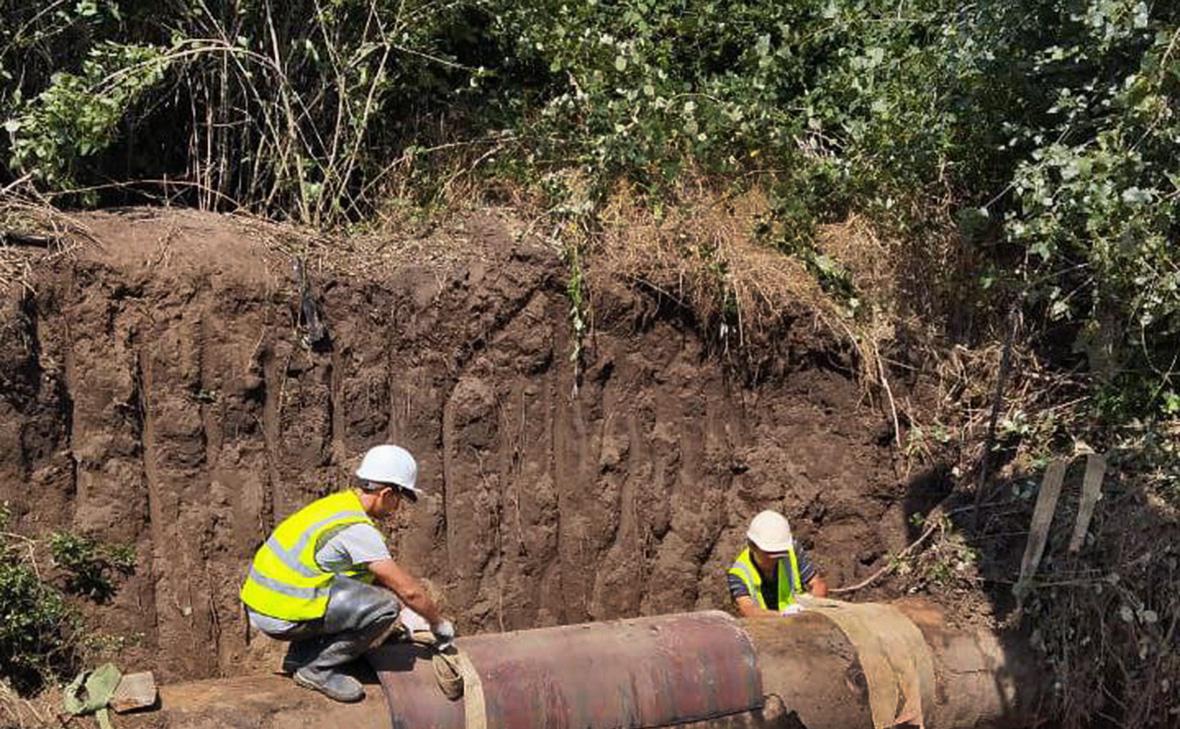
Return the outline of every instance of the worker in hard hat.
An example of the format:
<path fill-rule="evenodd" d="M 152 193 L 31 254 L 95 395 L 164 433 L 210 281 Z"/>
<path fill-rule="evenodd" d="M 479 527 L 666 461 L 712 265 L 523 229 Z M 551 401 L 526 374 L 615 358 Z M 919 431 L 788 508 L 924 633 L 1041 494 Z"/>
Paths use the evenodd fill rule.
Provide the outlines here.
<path fill-rule="evenodd" d="M 728 587 L 738 612 L 743 617 L 791 614 L 799 609 L 796 598 L 805 589 L 817 597 L 827 597 L 828 589 L 826 583 L 815 567 L 795 543 L 788 520 L 781 514 L 766 509 L 755 516 L 747 531 L 747 547 L 740 553 L 727 573 Z"/>
<path fill-rule="evenodd" d="M 388 637 L 399 627 L 399 615 L 405 605 L 427 622 L 440 650 L 445 650 L 454 640 L 455 630 L 419 581 L 393 559 L 375 522 L 394 515 L 402 501 L 416 502 L 422 492 L 416 485 L 418 466 L 409 451 L 395 445 L 379 445 L 367 451 L 357 471 L 355 486 L 312 502 L 282 521 L 256 553 L 240 594 L 251 624 L 272 638 L 291 642 L 283 666 L 296 683 L 343 702 L 359 701 L 365 694 L 360 682 L 339 669 Z"/>

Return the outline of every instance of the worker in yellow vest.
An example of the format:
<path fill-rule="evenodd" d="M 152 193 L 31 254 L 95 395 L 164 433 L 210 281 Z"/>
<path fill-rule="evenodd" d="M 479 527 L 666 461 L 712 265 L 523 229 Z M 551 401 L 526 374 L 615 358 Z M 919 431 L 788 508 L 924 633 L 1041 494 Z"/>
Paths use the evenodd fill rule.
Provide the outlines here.
<path fill-rule="evenodd" d="M 441 651 L 454 641 L 455 631 L 417 579 L 394 561 L 374 521 L 393 516 L 402 501 L 416 502 L 421 492 L 416 485 L 418 465 L 409 452 L 395 445 L 379 445 L 367 451 L 357 471 L 355 486 L 314 501 L 283 520 L 257 551 L 240 595 L 252 625 L 272 638 L 291 642 L 283 666 L 298 684 L 344 702 L 358 701 L 365 696 L 360 682 L 339 670 L 397 631 L 403 606 L 427 622 Z"/>
<path fill-rule="evenodd" d="M 738 612 L 743 618 L 765 615 L 783 615 L 798 611 L 796 598 L 805 589 L 817 597 L 827 597 L 828 591 L 827 584 L 811 562 L 795 543 L 788 520 L 782 514 L 767 510 L 754 517 L 747 532 L 747 548 L 740 553 L 727 573 L 728 587 Z"/>

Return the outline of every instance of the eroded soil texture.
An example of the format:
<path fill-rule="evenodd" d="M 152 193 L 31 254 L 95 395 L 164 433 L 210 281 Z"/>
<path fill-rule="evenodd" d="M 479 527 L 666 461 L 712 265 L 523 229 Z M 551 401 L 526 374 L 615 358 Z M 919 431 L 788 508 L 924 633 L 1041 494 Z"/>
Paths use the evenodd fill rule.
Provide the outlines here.
<path fill-rule="evenodd" d="M 784 317 L 776 371 L 752 383 L 730 371 L 685 315 L 624 281 L 594 290 L 594 323 L 580 366 L 573 363 L 565 269 L 557 253 L 511 232 L 511 225 L 489 214 L 473 216 L 449 229 L 452 255 L 433 255 L 430 243 L 371 248 L 372 265 L 324 266 L 331 253 L 308 256 L 309 297 L 327 332 L 311 331 L 292 262 L 292 252 L 238 221 L 210 215 L 132 211 L 84 218 L 94 237 L 72 253 L 37 261 L 31 289 L 8 292 L 0 325 L 0 499 L 11 501 L 17 530 L 33 535 L 66 528 L 136 547 L 139 567 L 108 604 L 86 608 L 105 632 L 134 637 L 122 656 L 124 666 L 152 668 L 162 680 L 242 673 L 272 666 L 276 644 L 248 631 L 236 595 L 250 557 L 278 519 L 346 480 L 365 448 L 387 440 L 403 444 L 417 455 L 427 496 L 388 525 L 396 556 L 440 591 L 465 633 L 725 606 L 724 570 L 743 543 L 746 522 L 761 508 L 779 508 L 791 517 L 799 538 L 833 583 L 850 583 L 881 566 L 885 553 L 905 545 L 904 485 L 894 463 L 892 427 L 846 370 L 834 365 L 811 316 Z"/>

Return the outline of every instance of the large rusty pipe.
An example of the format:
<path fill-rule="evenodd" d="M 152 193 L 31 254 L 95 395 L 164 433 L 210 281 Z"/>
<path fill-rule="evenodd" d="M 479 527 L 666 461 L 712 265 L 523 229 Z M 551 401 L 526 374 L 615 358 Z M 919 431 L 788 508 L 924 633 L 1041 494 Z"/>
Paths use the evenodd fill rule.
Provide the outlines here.
<path fill-rule="evenodd" d="M 977 628 L 956 628 L 947 624 L 941 611 L 924 601 L 902 601 L 893 604 L 918 627 L 934 658 L 936 685 L 934 704 L 925 708 L 926 726 L 935 729 L 997 729 L 1033 726 L 1040 720 L 1045 681 L 1039 662 L 1020 637 Z M 760 720 L 738 726 L 783 727 L 805 726 L 809 729 L 849 729 L 873 726 L 868 705 L 868 693 L 854 647 L 837 627 L 821 616 L 807 613 L 790 618 L 787 629 L 772 618 L 744 620 L 744 627 L 753 642 L 758 657 L 763 690 L 768 700 Z"/>
<path fill-rule="evenodd" d="M 856 651 L 840 629 L 819 614 L 738 621 L 715 611 L 466 637 L 458 643 L 480 675 L 487 729 L 538 727 L 647 727 L 865 729 L 873 727 L 868 692 Z M 275 676 L 206 681 L 162 688 L 162 710 L 138 719 L 136 725 L 188 729 L 205 726 L 300 728 L 345 726 L 349 729 L 404 728 L 466 729 L 464 700 L 448 701 L 437 687 L 432 665 L 423 648 L 395 643 L 369 655 L 380 684 L 370 684 L 365 702 L 348 706 L 333 703 Z M 936 609 L 910 601 L 896 605 L 920 631 L 933 656 L 936 679 L 935 701 L 924 708 L 926 726 L 936 729 L 1025 727 L 1035 723 L 1042 682 L 1034 661 L 1019 645 L 987 631 L 949 627 Z"/>

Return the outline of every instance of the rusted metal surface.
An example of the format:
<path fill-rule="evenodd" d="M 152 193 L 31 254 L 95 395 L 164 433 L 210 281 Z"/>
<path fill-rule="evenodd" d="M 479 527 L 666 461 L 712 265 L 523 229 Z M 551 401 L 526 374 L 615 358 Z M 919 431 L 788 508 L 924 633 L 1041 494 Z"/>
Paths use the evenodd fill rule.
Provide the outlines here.
<path fill-rule="evenodd" d="M 838 626 L 820 615 L 804 613 L 787 618 L 769 617 L 733 621 L 719 614 L 685 615 L 469 638 L 460 641 L 482 674 L 488 727 L 677 727 L 684 729 L 862 729 L 872 726 L 868 691 L 856 650 Z M 161 709 L 144 715 L 126 714 L 119 720 L 130 729 L 206 729 L 213 726 L 235 729 L 388 729 L 391 723 L 400 729 L 467 729 L 462 701 L 448 702 L 438 690 L 427 649 L 395 644 L 372 656 L 384 690 L 368 685 L 364 702 L 342 705 L 279 676 L 249 676 L 160 687 Z M 938 689 L 926 725 L 943 729 L 1013 729 L 1040 725 L 1048 713 L 1041 700 L 1050 694 L 1045 673 L 1034 652 L 1017 636 L 948 625 L 942 612 L 930 604 L 908 600 L 894 604 L 919 628 L 934 657 Z"/>
<path fill-rule="evenodd" d="M 462 639 L 459 643 L 482 679 L 488 729 L 522 729 L 536 727 L 591 729 L 656 727 L 709 719 L 760 708 L 764 702 L 761 681 L 752 644 L 738 622 L 722 612 L 705 612 L 532 630 Z M 463 701 L 449 702 L 435 684 L 433 669 L 424 648 L 395 644 L 369 655 L 387 697 L 394 729 L 462 729 L 465 725 Z"/>
<path fill-rule="evenodd" d="M 465 729 L 464 705 L 462 700 L 449 701 L 438 686 L 431 660 L 431 649 L 417 644 L 391 643 L 369 653 L 368 660 L 377 675 L 388 705 L 393 729 Z M 470 638 L 459 643 L 465 651 L 467 642 L 476 639 Z"/>

